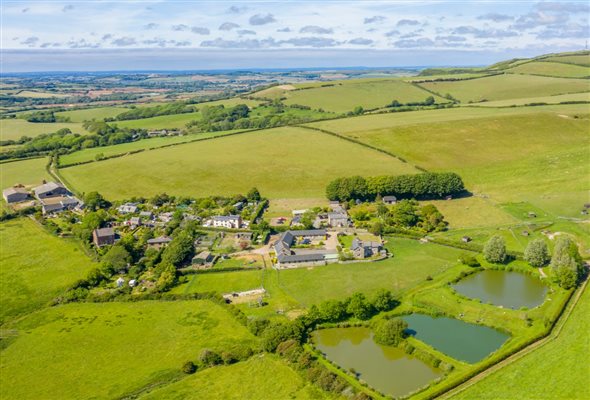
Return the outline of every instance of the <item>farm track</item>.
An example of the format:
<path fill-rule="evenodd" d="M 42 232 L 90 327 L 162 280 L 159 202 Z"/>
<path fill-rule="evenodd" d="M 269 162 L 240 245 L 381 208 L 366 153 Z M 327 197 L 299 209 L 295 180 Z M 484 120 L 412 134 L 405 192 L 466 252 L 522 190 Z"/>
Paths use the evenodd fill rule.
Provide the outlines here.
<path fill-rule="evenodd" d="M 509 357 L 476 375 L 467 381 L 446 392 L 437 398 L 444 399 L 449 399 L 469 388 L 480 381 L 519 360 L 536 350 L 552 342 L 557 339 L 566 323 L 569 319 L 581 296 L 586 289 L 588 278 L 577 291 L 574 298 L 569 302 L 564 313 L 559 319 L 549 335 L 533 343 Z"/>

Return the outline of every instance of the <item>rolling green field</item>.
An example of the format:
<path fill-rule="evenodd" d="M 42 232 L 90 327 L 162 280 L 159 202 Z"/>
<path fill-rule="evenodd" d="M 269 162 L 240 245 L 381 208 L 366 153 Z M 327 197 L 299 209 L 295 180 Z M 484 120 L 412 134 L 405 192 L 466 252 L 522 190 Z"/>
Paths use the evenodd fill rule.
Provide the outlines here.
<path fill-rule="evenodd" d="M 422 101 L 432 94 L 400 80 L 380 80 L 360 82 L 350 81 L 343 84 L 335 83 L 335 86 L 321 87 L 285 92 L 286 99 L 284 103 L 305 105 L 315 109 L 321 108 L 327 110 L 341 113 L 351 111 L 357 106 L 361 106 L 366 109 L 371 109 L 384 107 L 395 99 L 402 103 Z M 435 96 L 436 102 L 446 102 L 446 100 Z"/>
<path fill-rule="evenodd" d="M 397 293 L 425 280 L 429 276 L 435 276 L 456 264 L 461 251 L 456 249 L 429 243 L 421 243 L 415 240 L 388 237 L 386 246 L 394 257 L 378 262 L 357 263 L 351 264 L 330 264 L 326 266 L 285 270 L 279 272 L 280 287 L 289 295 L 307 307 L 328 299 L 341 299 L 358 291 L 369 294 L 381 288 L 385 288 Z"/>
<path fill-rule="evenodd" d="M 518 99 L 512 99 L 478 103 L 477 107 L 497 107 L 520 106 L 535 103 L 558 104 L 562 102 L 575 101 L 583 101 L 590 102 L 590 92 L 583 93 L 575 93 L 560 95 L 536 97 L 529 97 Z"/>
<path fill-rule="evenodd" d="M 9 187 L 18 184 L 22 184 L 26 186 L 33 186 L 40 185 L 43 179 L 48 180 L 52 179 L 45 169 L 48 162 L 46 157 L 17 161 L 1 163 L 0 166 L 0 180 L 3 188 Z"/>
<path fill-rule="evenodd" d="M 255 356 L 247 361 L 230 366 L 222 366 L 208 369 L 140 397 L 140 399 L 162 399 L 166 400 L 179 399 L 209 399 L 214 400 L 237 399 L 266 400 L 270 397 L 277 399 L 296 399 L 305 400 L 330 398 L 326 393 L 304 381 L 302 377 L 290 368 L 286 363 L 276 356 L 266 354 L 259 356 Z"/>
<path fill-rule="evenodd" d="M 198 120 L 202 117 L 201 116 L 200 112 L 166 115 L 149 118 L 138 119 L 134 120 L 118 121 L 111 123 L 115 125 L 121 128 L 144 129 L 184 129 L 187 123 L 194 120 Z"/>
<path fill-rule="evenodd" d="M 590 292 L 586 289 L 559 336 L 554 340 L 522 358 L 487 377 L 452 398 L 457 400 L 502 399 L 515 398 L 524 399 L 549 399 L 553 400 L 570 399 L 577 399 L 581 400 L 590 398 L 590 387 L 586 384 L 590 371 L 590 365 L 587 361 L 587 357 L 590 352 L 590 342 L 587 335 L 590 329 Z"/>
<path fill-rule="evenodd" d="M 590 88 L 590 80 L 578 79 L 569 79 L 528 75 L 507 74 L 461 81 L 447 82 L 430 82 L 419 84 L 425 88 L 442 95 L 449 93 L 463 103 L 502 100 L 517 98 L 547 96 L 570 93 L 587 92 Z"/>
<path fill-rule="evenodd" d="M 197 196 L 233 194 L 243 192 L 255 185 L 268 198 L 311 197 L 323 197 L 326 184 L 335 177 L 355 174 L 368 175 L 413 173 L 416 169 L 389 156 L 322 133 L 298 128 L 276 128 L 206 141 L 191 143 L 68 168 L 61 170 L 62 176 L 76 189 L 83 192 L 98 190 L 107 198 L 115 200 L 135 195 L 148 196 L 161 192 Z"/>
<path fill-rule="evenodd" d="M 234 292 L 256 289 L 262 287 L 264 271 L 260 270 L 254 270 L 250 271 L 241 271 L 225 272 L 209 273 L 189 275 L 189 282 L 185 284 L 178 286 L 171 291 L 174 293 L 199 293 L 213 291 L 223 294 Z"/>
<path fill-rule="evenodd" d="M 119 114 L 125 112 L 129 110 L 129 108 L 119 107 L 99 107 L 97 108 L 93 108 L 76 110 L 59 112 L 55 113 L 56 116 L 58 116 L 70 118 L 71 122 L 82 122 L 92 120 L 92 119 L 101 120 L 105 118 L 109 118 L 114 117 Z"/>
<path fill-rule="evenodd" d="M 32 123 L 22 119 L 0 119 L 0 124 L 1 140 L 15 140 L 20 138 L 23 136 L 33 137 L 42 134 L 52 133 L 63 128 L 68 128 L 73 132 L 83 134 L 87 133 L 83 128 L 81 123 Z"/>
<path fill-rule="evenodd" d="M 64 155 L 60 157 L 60 165 L 65 166 L 81 162 L 90 161 L 94 160 L 99 153 L 106 157 L 125 153 L 142 149 L 149 149 L 154 148 L 201 139 L 203 139 L 231 134 L 239 131 L 238 129 L 233 131 L 211 132 L 188 135 L 181 136 L 159 137 L 115 145 L 84 149 L 76 152 Z"/>
<path fill-rule="evenodd" d="M 512 73 L 549 76 L 572 78 L 586 78 L 590 76 L 590 68 L 577 65 L 554 62 L 541 61 L 537 62 L 531 62 L 518 65 L 507 70 Z"/>
<path fill-rule="evenodd" d="M 83 252 L 81 248 L 77 243 L 56 237 L 48 233 L 35 222 L 27 218 L 19 219 L 0 223 L 0 279 L 1 297 L 0 320 L 4 322 L 44 306 L 75 281 L 84 277 L 90 269 L 96 266 Z"/>
<path fill-rule="evenodd" d="M 239 343 L 246 345 L 256 345 L 257 341 L 244 326 L 240 325 L 223 308 L 208 301 L 184 301 L 168 302 L 145 301 L 126 303 L 91 303 L 73 304 L 51 308 L 22 320 L 16 327 L 18 335 L 2 353 L 0 381 L 0 397 L 4 399 L 69 399 L 92 398 L 98 399 L 119 398 L 152 384 L 182 376 L 180 369 L 184 362 L 196 359 L 203 348 L 220 349 Z"/>
<path fill-rule="evenodd" d="M 544 58 L 544 60 L 557 62 L 568 63 L 589 67 L 590 67 L 590 53 L 574 55 L 567 55 L 550 57 Z"/>

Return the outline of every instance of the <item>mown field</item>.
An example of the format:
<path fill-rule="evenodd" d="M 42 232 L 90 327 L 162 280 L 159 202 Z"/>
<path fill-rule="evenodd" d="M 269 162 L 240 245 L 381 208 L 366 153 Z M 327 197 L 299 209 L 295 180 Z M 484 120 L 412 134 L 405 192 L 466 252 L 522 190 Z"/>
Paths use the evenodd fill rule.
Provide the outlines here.
<path fill-rule="evenodd" d="M 168 115 L 133 120 L 119 121 L 112 122 L 113 125 L 116 125 L 121 128 L 142 129 L 184 129 L 187 123 L 192 121 L 201 119 L 201 114 L 198 112 L 189 113 Z"/>
<path fill-rule="evenodd" d="M 331 398 L 328 394 L 311 385 L 279 358 L 268 354 L 255 356 L 248 360 L 234 365 L 216 367 L 202 371 L 140 397 L 140 399 L 162 399 L 166 400 L 177 399 L 201 399 L 205 398 L 213 400 L 238 399 L 265 400 L 271 397 L 275 399 L 295 399 L 306 400 Z"/>
<path fill-rule="evenodd" d="M 420 86 L 442 95 L 449 93 L 463 103 L 502 100 L 516 98 L 548 96 L 568 93 L 587 92 L 590 88 L 590 80 L 578 79 L 570 79 L 529 75 L 509 74 L 503 74 L 482 78 L 450 82 L 431 82 L 421 83 Z"/>
<path fill-rule="evenodd" d="M 23 136 L 34 137 L 43 134 L 52 133 L 63 128 L 68 128 L 73 132 L 83 134 L 87 133 L 83 128 L 81 123 L 32 123 L 22 119 L 0 119 L 0 124 L 1 140 L 15 140 L 20 138 Z"/>
<path fill-rule="evenodd" d="M 254 185 L 268 198 L 282 198 L 323 197 L 326 184 L 336 177 L 355 174 L 368 175 L 412 173 L 416 171 L 413 167 L 389 156 L 325 134 L 299 128 L 276 128 L 206 141 L 191 143 L 63 169 L 60 173 L 73 187 L 82 192 L 98 190 L 108 199 L 119 199 L 136 195 L 147 196 L 163 192 L 186 195 L 199 196 L 244 193 Z"/>
<path fill-rule="evenodd" d="M 590 329 L 590 293 L 587 289 L 557 338 L 515 362 L 495 372 L 452 398 L 468 400 L 483 399 L 506 399 L 510 398 L 529 399 L 549 399 L 553 400 L 570 399 L 577 399 L 581 400 L 590 398 L 590 388 L 586 383 L 590 373 L 590 364 L 586 361 L 590 350 L 590 342 L 587 336 Z"/>
<path fill-rule="evenodd" d="M 201 293 L 211 291 L 215 291 L 221 294 L 256 289 L 262 287 L 264 272 L 263 270 L 253 270 L 249 271 L 243 271 L 223 272 L 196 274 L 187 276 L 189 279 L 188 283 L 180 285 L 172 290 L 173 293 Z"/>
<path fill-rule="evenodd" d="M 50 234 L 35 222 L 27 218 L 2 222 L 0 226 L 0 284 L 1 297 L 0 320 L 4 323 L 11 319 L 33 311 L 44 306 L 61 293 L 75 281 L 84 277 L 90 269 L 96 266 L 84 253 L 81 247 L 75 242 L 62 239 Z"/>
<path fill-rule="evenodd" d="M 512 73 L 548 76 L 571 78 L 586 78 L 590 76 L 590 68 L 582 66 L 556 62 L 541 61 L 537 62 L 528 62 L 506 70 Z"/>
<path fill-rule="evenodd" d="M 386 246 L 394 257 L 377 262 L 346 264 L 332 264 L 320 267 L 283 270 L 279 271 L 279 280 L 280 288 L 303 305 L 307 306 L 331 299 L 341 299 L 358 291 L 369 294 L 381 288 L 385 288 L 397 293 L 426 280 L 428 276 L 434 276 L 455 265 L 462 251 L 456 249 L 429 243 L 421 243 L 415 240 L 388 237 Z"/>
<path fill-rule="evenodd" d="M 537 103 L 554 104 L 558 104 L 563 102 L 580 101 L 590 102 L 590 92 L 583 93 L 575 93 L 559 95 L 536 97 L 529 97 L 517 99 L 512 99 L 478 103 L 477 107 L 497 107 L 520 106 Z M 464 106 L 470 106 L 469 104 Z"/>
<path fill-rule="evenodd" d="M 44 399 L 119 398 L 158 382 L 165 382 L 182 376 L 180 369 L 186 360 L 195 360 L 203 348 L 218 349 L 227 348 L 237 343 L 256 346 L 257 339 L 221 307 L 208 301 L 184 301 L 168 302 L 145 301 L 132 303 L 97 303 L 73 304 L 47 309 L 42 312 L 31 315 L 16 325 L 17 336 L 1 354 L 0 397 L 7 400 L 18 399 Z"/>
<path fill-rule="evenodd" d="M 151 149 L 178 143 L 182 143 L 199 139 L 205 139 L 239 132 L 238 129 L 233 131 L 211 132 L 180 136 L 162 137 L 153 138 L 115 145 L 109 146 L 90 148 L 78 151 L 60 156 L 60 165 L 65 166 L 81 162 L 92 161 L 96 159 L 97 155 L 102 155 L 105 157 L 121 154 L 142 149 Z"/>
<path fill-rule="evenodd" d="M 16 184 L 22 184 L 26 186 L 33 186 L 40 185 L 43 179 L 47 180 L 51 179 L 45 168 L 48 162 L 47 157 L 42 157 L 26 160 L 16 161 L 1 163 L 0 166 L 0 180 L 2 183 L 2 188 L 10 187 Z"/>
<path fill-rule="evenodd" d="M 82 122 L 92 120 L 92 119 L 101 120 L 105 118 L 109 118 L 114 117 L 119 114 L 125 112 L 129 110 L 129 108 L 119 107 L 99 107 L 95 108 L 83 109 L 59 112 L 55 113 L 56 116 L 71 118 L 70 119 L 71 122 Z"/>

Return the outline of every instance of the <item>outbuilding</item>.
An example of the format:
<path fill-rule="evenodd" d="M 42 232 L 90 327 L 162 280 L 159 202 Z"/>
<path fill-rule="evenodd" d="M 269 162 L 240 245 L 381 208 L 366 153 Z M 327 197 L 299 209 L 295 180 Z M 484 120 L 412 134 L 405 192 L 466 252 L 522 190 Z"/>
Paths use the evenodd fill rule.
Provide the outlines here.
<path fill-rule="evenodd" d="M 16 203 L 24 201 L 30 198 L 28 191 L 21 187 L 11 187 L 3 190 L 3 196 L 4 200 L 8 203 Z"/>

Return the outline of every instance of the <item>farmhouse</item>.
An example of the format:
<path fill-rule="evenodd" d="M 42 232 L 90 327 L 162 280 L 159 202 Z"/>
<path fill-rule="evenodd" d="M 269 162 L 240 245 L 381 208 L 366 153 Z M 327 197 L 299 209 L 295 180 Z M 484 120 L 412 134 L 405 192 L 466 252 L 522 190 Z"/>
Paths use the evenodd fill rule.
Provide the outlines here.
<path fill-rule="evenodd" d="M 316 230 L 297 230 L 284 232 L 274 244 L 273 249 L 276 255 L 277 263 L 279 267 L 291 264 L 296 264 L 309 263 L 313 264 L 325 261 L 325 250 L 308 250 L 304 253 L 297 253 L 290 248 L 299 242 L 316 241 L 320 241 L 325 240 L 327 236 L 327 232 L 321 228 Z"/>
<path fill-rule="evenodd" d="M 138 211 L 137 203 L 126 203 L 118 207 L 118 212 L 121 214 L 125 214 L 134 213 Z"/>
<path fill-rule="evenodd" d="M 351 249 L 355 257 L 361 259 L 367 258 L 379 255 L 382 252 L 383 248 L 382 244 L 380 242 L 368 241 L 363 241 L 355 237 L 352 242 Z"/>
<path fill-rule="evenodd" d="M 15 203 L 24 201 L 30 198 L 29 194 L 24 188 L 20 187 L 11 187 L 3 190 L 3 196 L 4 200 L 8 203 Z"/>
<path fill-rule="evenodd" d="M 92 236 L 93 234 L 93 243 L 98 247 L 114 244 L 115 240 L 115 233 L 113 228 L 100 228 L 94 230 Z"/>
<path fill-rule="evenodd" d="M 328 213 L 328 223 L 330 227 L 335 228 L 340 227 L 340 228 L 344 227 L 348 227 L 350 225 L 349 221 L 348 216 L 344 210 L 342 211 L 344 212 L 332 212 Z"/>
<path fill-rule="evenodd" d="M 61 196 L 65 196 L 70 194 L 66 188 L 60 183 L 49 182 L 36 187 L 33 189 L 35 196 L 39 199 Z"/>
<path fill-rule="evenodd" d="M 244 226 L 241 216 L 237 215 L 230 215 L 228 216 L 215 216 L 206 222 L 204 226 L 209 226 L 226 228 L 231 229 L 238 229 Z"/>
<path fill-rule="evenodd" d="M 83 204 L 80 200 L 75 197 L 71 196 L 60 196 L 56 197 L 46 197 L 41 200 L 42 212 L 44 215 L 56 213 L 77 208 L 81 208 Z"/>
<path fill-rule="evenodd" d="M 385 196 L 382 198 L 383 202 L 383 203 L 391 205 L 396 204 L 397 200 L 396 196 Z"/>
<path fill-rule="evenodd" d="M 147 245 L 150 249 L 151 248 L 159 249 L 168 245 L 172 240 L 170 237 L 164 236 L 160 236 L 160 237 L 149 239 L 147 241 Z"/>

